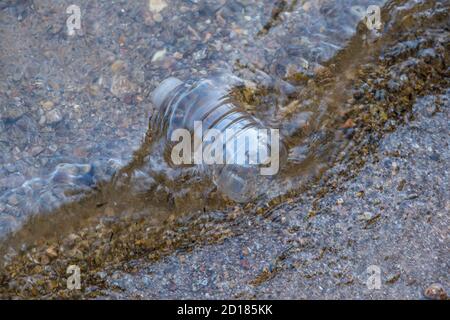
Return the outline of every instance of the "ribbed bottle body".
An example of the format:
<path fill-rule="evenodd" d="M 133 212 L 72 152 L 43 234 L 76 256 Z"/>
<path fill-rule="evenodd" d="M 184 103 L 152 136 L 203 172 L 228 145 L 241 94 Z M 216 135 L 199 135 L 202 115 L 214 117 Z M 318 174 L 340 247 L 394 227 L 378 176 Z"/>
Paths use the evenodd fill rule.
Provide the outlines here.
<path fill-rule="evenodd" d="M 186 160 L 195 165 L 201 166 L 212 179 L 220 191 L 235 201 L 240 202 L 250 201 L 268 190 L 278 170 L 279 164 L 283 162 L 286 155 L 286 150 L 278 135 L 274 133 L 274 129 L 267 128 L 257 119 L 243 110 L 239 106 L 235 105 L 225 89 L 219 87 L 211 80 L 202 80 L 191 86 L 186 85 L 177 79 L 169 78 L 162 82 L 158 88 L 153 92 L 152 100 L 157 110 L 152 125 L 162 132 L 167 142 L 167 154 L 174 155 L 173 151 L 181 136 L 186 137 L 180 130 L 184 130 L 185 134 L 189 133 L 190 147 L 186 149 L 191 155 L 184 154 Z M 274 161 L 278 162 L 276 172 L 271 172 L 266 168 L 273 165 Z"/>

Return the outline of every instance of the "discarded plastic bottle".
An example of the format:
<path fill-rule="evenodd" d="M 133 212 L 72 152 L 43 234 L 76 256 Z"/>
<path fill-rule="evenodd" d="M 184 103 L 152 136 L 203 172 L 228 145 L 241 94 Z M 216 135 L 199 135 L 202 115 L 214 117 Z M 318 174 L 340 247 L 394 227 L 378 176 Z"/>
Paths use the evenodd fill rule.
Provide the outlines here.
<path fill-rule="evenodd" d="M 156 109 L 152 122 L 158 132 L 162 132 L 166 140 L 165 152 L 171 154 L 170 163 L 175 164 L 192 164 L 202 166 L 220 191 L 236 202 L 247 202 L 268 191 L 280 167 L 284 163 L 287 156 L 286 148 L 280 139 L 277 129 L 265 128 L 263 124 L 257 119 L 243 110 L 234 103 L 227 90 L 222 86 L 209 79 L 202 80 L 190 86 L 175 78 L 167 78 L 152 92 L 152 101 Z M 173 144 L 181 138 L 181 143 Z"/>

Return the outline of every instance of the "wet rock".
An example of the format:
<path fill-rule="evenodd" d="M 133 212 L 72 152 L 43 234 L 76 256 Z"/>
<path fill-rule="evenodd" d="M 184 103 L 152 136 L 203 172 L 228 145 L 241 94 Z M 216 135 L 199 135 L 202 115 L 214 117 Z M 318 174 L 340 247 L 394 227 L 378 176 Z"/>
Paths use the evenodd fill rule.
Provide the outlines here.
<path fill-rule="evenodd" d="M 21 105 L 17 106 L 15 105 L 11 105 L 1 104 L 0 102 L 0 121 L 4 121 L 9 122 L 19 118 L 25 114 L 27 110 L 26 110 L 25 106 Z"/>
<path fill-rule="evenodd" d="M 111 66 L 111 70 L 113 73 L 117 73 L 124 69 L 125 67 L 125 62 L 122 60 L 116 60 Z"/>
<path fill-rule="evenodd" d="M 49 256 L 45 255 L 42 255 L 39 259 L 40 264 L 43 265 L 48 265 L 50 263 L 50 259 Z"/>
<path fill-rule="evenodd" d="M 53 246 L 49 247 L 45 251 L 47 255 L 51 258 L 52 258 L 52 259 L 57 257 L 58 255 L 57 249 Z"/>
<path fill-rule="evenodd" d="M 377 90 L 375 93 L 375 99 L 377 99 L 379 101 L 384 101 L 385 99 L 385 91 L 383 90 Z"/>
<path fill-rule="evenodd" d="M 368 221 L 372 220 L 375 216 L 375 214 L 366 211 L 362 214 L 358 216 L 358 220 L 365 221 L 367 222 Z"/>
<path fill-rule="evenodd" d="M 153 63 L 163 60 L 165 56 L 167 51 L 166 50 L 165 48 L 156 52 L 155 53 L 152 58 L 151 61 Z"/>
<path fill-rule="evenodd" d="M 426 288 L 424 292 L 424 296 L 429 299 L 436 300 L 447 300 L 448 296 L 446 291 L 442 285 L 438 283 L 435 283 Z"/>
<path fill-rule="evenodd" d="M 395 92 L 399 90 L 400 88 L 400 84 L 396 81 L 392 79 L 390 81 L 389 79 L 387 86 L 390 92 Z"/>
<path fill-rule="evenodd" d="M 63 240 L 63 245 L 67 248 L 72 248 L 76 243 L 81 241 L 81 237 L 76 234 L 72 234 L 74 233 L 70 234 Z"/>
<path fill-rule="evenodd" d="M 62 119 L 62 115 L 61 114 L 58 110 L 54 109 L 56 110 L 51 110 L 51 111 L 47 113 L 46 118 L 46 123 L 52 125 L 59 123 Z"/>
<path fill-rule="evenodd" d="M 8 199 L 8 204 L 13 206 L 17 206 L 20 202 L 19 196 L 16 194 L 12 194 Z"/>
<path fill-rule="evenodd" d="M 82 251 L 79 249 L 75 248 L 73 249 L 68 251 L 66 254 L 68 257 L 73 258 L 78 260 L 82 260 L 84 259 L 84 255 Z"/>
<path fill-rule="evenodd" d="M 438 56 L 437 55 L 436 51 L 432 48 L 425 48 L 427 49 L 423 49 L 418 52 L 418 56 L 424 59 L 425 62 L 429 63 L 434 59 Z"/>
<path fill-rule="evenodd" d="M 43 101 L 41 102 L 41 106 L 44 110 L 48 111 L 52 109 L 53 109 L 54 105 L 54 102 L 52 101 Z"/>
<path fill-rule="evenodd" d="M 113 78 L 111 88 L 111 93 L 116 96 L 118 97 L 122 97 L 128 94 L 132 94 L 136 91 L 136 87 L 134 83 L 133 83 L 125 76 L 119 75 L 115 75 Z"/>
<path fill-rule="evenodd" d="M 5 163 L 3 167 L 7 172 L 12 173 L 16 172 L 18 170 L 17 166 L 13 163 L 7 163 L 6 165 Z"/>
<path fill-rule="evenodd" d="M 155 13 L 153 17 L 154 21 L 159 23 L 163 21 L 163 16 L 159 13 Z"/>
<path fill-rule="evenodd" d="M 12 77 L 12 80 L 18 82 L 20 81 L 22 77 L 22 73 L 18 70 L 15 72 L 14 73 Z"/>
<path fill-rule="evenodd" d="M 149 10 L 153 13 L 158 13 L 162 11 L 163 9 L 167 7 L 167 5 L 166 1 L 162 0 L 149 0 L 148 4 L 149 6 Z"/>

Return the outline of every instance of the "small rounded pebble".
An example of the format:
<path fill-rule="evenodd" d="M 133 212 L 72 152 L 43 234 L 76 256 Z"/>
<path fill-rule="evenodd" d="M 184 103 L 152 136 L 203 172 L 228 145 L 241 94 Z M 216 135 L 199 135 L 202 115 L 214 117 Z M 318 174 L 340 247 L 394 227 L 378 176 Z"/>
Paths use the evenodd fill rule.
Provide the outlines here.
<path fill-rule="evenodd" d="M 429 299 L 436 300 L 447 300 L 448 298 L 446 291 L 442 285 L 438 283 L 435 283 L 426 288 L 424 292 L 424 296 Z"/>

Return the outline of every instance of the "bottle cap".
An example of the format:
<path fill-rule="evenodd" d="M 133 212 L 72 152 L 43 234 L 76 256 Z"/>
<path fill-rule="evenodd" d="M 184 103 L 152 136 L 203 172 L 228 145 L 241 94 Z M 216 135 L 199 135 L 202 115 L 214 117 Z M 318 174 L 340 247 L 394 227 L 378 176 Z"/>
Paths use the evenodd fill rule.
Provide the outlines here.
<path fill-rule="evenodd" d="M 160 83 L 158 87 L 154 90 L 151 96 L 151 100 L 155 107 L 159 109 L 162 105 L 166 98 L 170 93 L 171 91 L 183 83 L 182 81 L 177 78 L 173 77 L 169 77 Z"/>

